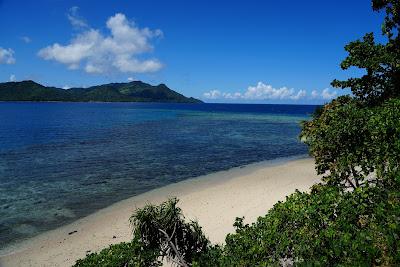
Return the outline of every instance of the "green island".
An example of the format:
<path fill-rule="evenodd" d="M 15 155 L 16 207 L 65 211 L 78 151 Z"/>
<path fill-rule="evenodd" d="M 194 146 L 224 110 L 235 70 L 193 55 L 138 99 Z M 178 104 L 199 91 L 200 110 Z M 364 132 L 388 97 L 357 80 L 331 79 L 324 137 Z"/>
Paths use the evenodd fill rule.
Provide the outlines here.
<path fill-rule="evenodd" d="M 202 101 L 191 97 L 187 97 L 169 88 L 164 84 L 160 84 L 155 86 L 139 81 L 134 81 L 127 83 L 113 83 L 83 88 L 76 88 L 64 89 L 53 87 L 47 87 L 30 80 L 26 81 L 0 83 L 0 101 L 45 101 L 80 102 L 157 102 L 180 103 L 202 103 Z"/>

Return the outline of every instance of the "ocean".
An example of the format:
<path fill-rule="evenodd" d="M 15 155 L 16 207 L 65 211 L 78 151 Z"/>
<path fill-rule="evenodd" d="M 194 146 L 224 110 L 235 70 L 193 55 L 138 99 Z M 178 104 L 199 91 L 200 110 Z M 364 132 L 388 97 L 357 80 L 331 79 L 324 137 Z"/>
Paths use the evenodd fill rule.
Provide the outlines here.
<path fill-rule="evenodd" d="M 0 107 L 0 248 L 71 222 L 116 202 L 152 189 L 193 177 L 261 161 L 307 155 L 307 146 L 299 142 L 300 122 L 309 118 L 317 106 L 297 105 L 196 104 L 124 103 L 59 103 L 1 102 Z"/>

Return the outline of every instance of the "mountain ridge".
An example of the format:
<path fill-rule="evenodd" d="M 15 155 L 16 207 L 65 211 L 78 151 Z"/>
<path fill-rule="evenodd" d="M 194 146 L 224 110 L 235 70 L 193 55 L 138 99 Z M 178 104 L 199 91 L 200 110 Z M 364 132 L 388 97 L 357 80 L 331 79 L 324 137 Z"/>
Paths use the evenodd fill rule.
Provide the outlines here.
<path fill-rule="evenodd" d="M 0 83 L 0 101 L 31 101 L 42 102 L 46 101 L 73 102 L 155 102 L 178 103 L 202 103 L 202 101 L 191 97 L 187 97 L 169 88 L 163 83 L 154 86 L 140 81 L 135 81 L 124 83 L 111 83 L 93 86 L 85 88 L 77 87 L 66 89 L 59 88 L 51 86 L 45 86 L 30 80 Z"/>

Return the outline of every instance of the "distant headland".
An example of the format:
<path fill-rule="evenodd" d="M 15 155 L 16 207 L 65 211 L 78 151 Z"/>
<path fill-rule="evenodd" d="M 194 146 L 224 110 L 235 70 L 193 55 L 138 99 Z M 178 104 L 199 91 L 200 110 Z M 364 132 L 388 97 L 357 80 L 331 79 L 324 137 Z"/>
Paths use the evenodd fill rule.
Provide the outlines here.
<path fill-rule="evenodd" d="M 0 101 L 49 101 L 72 102 L 157 102 L 180 103 L 202 103 L 202 101 L 191 97 L 187 97 L 169 88 L 164 84 L 160 84 L 155 86 L 139 81 L 134 81 L 126 83 L 112 83 L 94 86 L 86 88 L 75 88 L 65 89 L 45 86 L 30 80 L 25 81 L 0 83 Z"/>

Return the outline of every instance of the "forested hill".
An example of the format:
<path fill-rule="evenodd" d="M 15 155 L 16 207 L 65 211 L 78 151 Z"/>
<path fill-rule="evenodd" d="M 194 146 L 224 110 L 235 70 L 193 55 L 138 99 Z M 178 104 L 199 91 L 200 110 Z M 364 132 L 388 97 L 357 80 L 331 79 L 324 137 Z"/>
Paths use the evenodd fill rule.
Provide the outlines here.
<path fill-rule="evenodd" d="M 83 88 L 76 88 L 64 89 L 53 87 L 47 87 L 30 80 L 26 81 L 0 83 L 0 101 L 54 101 L 77 102 L 88 102 L 92 101 L 105 102 L 159 102 L 182 103 L 201 103 L 202 101 L 191 97 L 187 97 L 169 88 L 164 84 L 160 84 L 155 86 L 139 81 L 135 81 L 127 83 L 113 83 Z"/>

